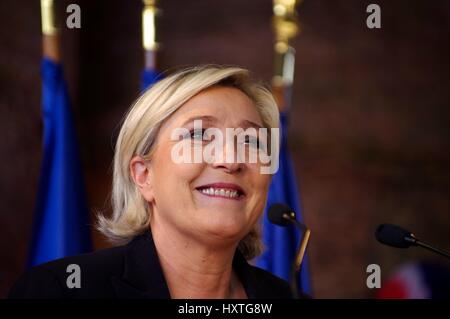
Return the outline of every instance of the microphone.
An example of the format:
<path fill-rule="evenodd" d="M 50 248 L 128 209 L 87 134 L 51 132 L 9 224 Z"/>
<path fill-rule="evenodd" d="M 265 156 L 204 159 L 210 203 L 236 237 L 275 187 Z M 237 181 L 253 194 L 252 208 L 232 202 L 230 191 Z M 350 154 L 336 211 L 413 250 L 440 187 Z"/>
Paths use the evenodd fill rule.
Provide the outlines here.
<path fill-rule="evenodd" d="M 297 279 L 299 275 L 311 232 L 305 225 L 301 223 L 297 220 L 295 212 L 288 206 L 280 203 L 276 203 L 271 205 L 268 211 L 268 217 L 270 222 L 277 225 L 284 227 L 292 224 L 303 233 L 303 235 L 299 247 L 297 251 L 296 256 L 291 268 L 291 276 L 290 280 L 291 290 L 293 295 L 295 299 L 298 299 L 300 294 L 299 291 Z"/>
<path fill-rule="evenodd" d="M 411 246 L 419 246 L 439 254 L 448 258 L 450 258 L 450 253 L 446 252 L 418 239 L 415 235 L 408 231 L 398 226 L 390 224 L 382 224 L 377 227 L 375 234 L 376 239 L 381 243 L 390 246 L 398 248 L 408 248 Z"/>

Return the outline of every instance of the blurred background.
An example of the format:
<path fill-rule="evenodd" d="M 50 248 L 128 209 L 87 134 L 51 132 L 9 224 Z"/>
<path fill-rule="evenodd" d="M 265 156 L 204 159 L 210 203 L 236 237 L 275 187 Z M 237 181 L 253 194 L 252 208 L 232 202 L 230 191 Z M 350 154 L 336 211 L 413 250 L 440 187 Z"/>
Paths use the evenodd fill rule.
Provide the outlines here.
<path fill-rule="evenodd" d="M 389 1 L 335 0 L 305 0 L 297 8 L 302 31 L 292 42 L 296 55 L 292 108 L 290 112 L 289 143 L 299 187 L 304 220 L 312 232 L 308 254 L 313 295 L 317 298 L 367 298 L 377 294 L 366 286 L 366 266 L 373 263 L 380 264 L 383 283 L 404 263 L 421 260 L 448 266 L 447 260 L 420 249 L 397 250 L 377 243 L 373 235 L 377 225 L 384 222 L 397 223 L 413 231 L 416 235 L 445 249 L 450 248 L 450 154 L 449 150 L 450 80 L 450 2 L 446 0 L 405 0 Z M 61 29 L 61 56 L 73 111 L 92 222 L 97 210 L 108 210 L 113 146 L 122 116 L 140 91 L 140 78 L 144 62 L 141 38 L 141 0 L 57 0 L 56 16 L 66 18 L 65 8 L 72 2 L 81 6 L 81 29 Z M 0 135 L 2 139 L 0 150 L 0 297 L 5 297 L 14 280 L 25 270 L 30 246 L 35 203 L 42 157 L 41 68 L 42 45 L 40 1 L 0 0 Z M 158 70 L 208 63 L 231 64 L 248 68 L 257 77 L 269 82 L 273 75 L 273 59 L 272 0 L 187 1 L 163 0 L 157 3 L 163 14 L 158 18 L 158 38 L 162 45 L 158 55 Z M 381 6 L 381 29 L 368 29 L 366 8 L 371 2 Z M 96 249 L 109 247 L 103 237 L 93 230 L 93 242 Z"/>

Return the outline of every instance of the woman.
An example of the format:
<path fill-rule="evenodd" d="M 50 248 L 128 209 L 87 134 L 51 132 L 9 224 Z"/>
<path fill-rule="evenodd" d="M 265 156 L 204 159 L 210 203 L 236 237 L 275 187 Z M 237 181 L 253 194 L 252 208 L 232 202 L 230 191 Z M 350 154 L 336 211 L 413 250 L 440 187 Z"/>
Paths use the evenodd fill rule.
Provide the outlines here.
<path fill-rule="evenodd" d="M 257 153 L 270 147 L 264 137 L 271 138 L 270 129 L 278 127 L 279 116 L 276 104 L 271 94 L 262 86 L 250 80 L 247 70 L 235 67 L 204 66 L 187 69 L 176 73 L 157 83 L 139 97 L 127 114 L 120 131 L 115 149 L 113 187 L 112 194 L 113 216 L 109 219 L 100 215 L 98 227 L 107 237 L 120 246 L 84 255 L 65 258 L 35 267 L 21 278 L 11 292 L 11 297 L 100 298 L 290 298 L 291 294 L 287 283 L 265 271 L 250 265 L 246 261 L 260 254 L 260 241 L 257 225 L 265 204 L 271 175 L 261 173 L 262 161 L 239 161 L 238 157 Z M 186 151 L 204 155 L 207 146 L 220 140 L 210 132 L 226 134 L 227 128 L 256 129 L 243 138 L 226 139 L 224 143 L 199 161 L 189 160 Z M 79 278 L 68 270 L 69 264 L 79 270 Z M 266 136 L 258 134 L 266 127 L 270 131 Z M 188 132 L 174 139 L 174 132 Z M 226 154 L 233 154 L 232 161 L 227 160 Z M 244 154 L 239 154 L 239 146 L 243 146 Z M 275 138 L 275 155 L 279 141 Z M 174 149 L 185 151 L 180 160 L 180 153 Z"/>

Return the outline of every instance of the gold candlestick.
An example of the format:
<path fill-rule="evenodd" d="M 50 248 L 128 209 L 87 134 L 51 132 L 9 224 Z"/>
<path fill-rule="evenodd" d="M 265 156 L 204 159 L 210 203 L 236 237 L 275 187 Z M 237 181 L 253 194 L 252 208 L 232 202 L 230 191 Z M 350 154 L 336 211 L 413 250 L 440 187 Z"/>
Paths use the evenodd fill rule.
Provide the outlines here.
<path fill-rule="evenodd" d="M 143 0 L 142 21 L 142 40 L 143 46 L 145 53 L 145 69 L 155 69 L 156 65 L 156 59 L 155 54 L 159 46 L 156 40 L 156 17 L 159 13 L 159 10 L 156 6 L 156 0 Z"/>
<path fill-rule="evenodd" d="M 43 38 L 43 55 L 48 58 L 56 62 L 60 61 L 60 55 L 58 35 L 59 31 L 56 25 L 54 10 L 54 0 L 41 0 L 41 23 Z"/>
<path fill-rule="evenodd" d="M 295 58 L 295 50 L 290 44 L 291 40 L 300 32 L 300 27 L 296 7 L 302 0 L 273 0 L 273 24 L 275 35 L 275 43 L 274 47 L 275 53 L 275 73 L 273 79 L 273 84 L 275 91 L 280 88 L 292 85 L 294 72 Z M 284 102 L 280 104 L 286 104 Z"/>

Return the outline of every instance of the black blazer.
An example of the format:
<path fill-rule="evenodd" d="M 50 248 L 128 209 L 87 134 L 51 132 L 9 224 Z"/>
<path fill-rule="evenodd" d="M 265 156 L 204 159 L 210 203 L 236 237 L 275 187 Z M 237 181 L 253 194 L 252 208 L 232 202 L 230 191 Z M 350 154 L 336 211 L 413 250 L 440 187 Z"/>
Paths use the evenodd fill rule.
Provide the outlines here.
<path fill-rule="evenodd" d="M 71 299 L 84 298 L 171 298 L 169 290 L 161 268 L 151 233 L 149 230 L 142 235 L 135 237 L 128 245 L 98 251 L 87 254 L 65 258 L 43 264 L 32 268 L 19 279 L 10 291 L 9 298 L 67 298 Z M 237 249 L 233 261 L 233 268 L 239 277 L 249 298 L 292 298 L 289 285 L 283 280 L 262 269 L 249 265 L 241 253 Z M 80 266 L 81 272 L 81 288 L 68 288 L 66 282 L 69 275 L 66 268 L 71 264 L 76 264 Z"/>

